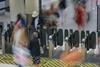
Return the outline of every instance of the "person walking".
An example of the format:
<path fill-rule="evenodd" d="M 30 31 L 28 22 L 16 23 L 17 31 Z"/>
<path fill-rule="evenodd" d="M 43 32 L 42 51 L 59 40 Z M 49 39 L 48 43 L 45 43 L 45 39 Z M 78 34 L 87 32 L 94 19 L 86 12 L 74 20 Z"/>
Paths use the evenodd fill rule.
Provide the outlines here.
<path fill-rule="evenodd" d="M 35 67 L 41 67 L 39 66 L 40 62 L 40 47 L 38 38 L 38 34 L 35 30 L 35 32 L 33 32 L 33 38 L 30 42 L 29 47 L 30 52 L 33 59 L 33 63 L 35 64 Z"/>
<path fill-rule="evenodd" d="M 28 44 L 29 40 L 28 42 L 28 36 L 27 32 L 25 28 L 21 28 L 17 30 L 16 29 L 16 33 L 14 30 L 13 44 L 12 47 L 14 58 L 15 63 L 19 66 L 17 67 L 25 67 L 29 66 L 27 67 L 32 66 L 32 63 L 31 58 L 32 60 L 29 49 L 28 48 Z"/>

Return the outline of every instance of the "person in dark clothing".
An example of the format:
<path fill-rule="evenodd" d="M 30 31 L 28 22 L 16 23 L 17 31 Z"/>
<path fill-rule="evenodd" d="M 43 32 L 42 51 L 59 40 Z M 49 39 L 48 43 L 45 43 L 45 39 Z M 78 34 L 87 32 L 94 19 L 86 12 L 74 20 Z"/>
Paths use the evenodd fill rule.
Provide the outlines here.
<path fill-rule="evenodd" d="M 29 33 L 30 39 L 32 39 L 31 34 L 36 30 L 35 25 L 35 21 L 37 17 L 32 17 L 31 27 L 29 29 Z"/>
<path fill-rule="evenodd" d="M 2 33 L 3 29 L 3 25 L 0 25 L 0 35 Z"/>
<path fill-rule="evenodd" d="M 9 23 L 8 28 L 8 36 L 9 40 L 8 40 L 10 43 L 11 32 L 11 28 Z"/>
<path fill-rule="evenodd" d="M 6 43 L 7 41 L 7 30 L 4 35 L 5 39 Z"/>
<path fill-rule="evenodd" d="M 10 23 L 10 41 L 13 41 L 12 36 L 14 28 L 14 22 L 12 20 Z"/>
<path fill-rule="evenodd" d="M 35 21 L 36 17 L 33 17 L 32 19 L 32 23 L 31 24 L 33 29 L 35 29 Z"/>
<path fill-rule="evenodd" d="M 11 32 L 10 24 L 8 24 L 7 27 L 7 31 L 5 33 L 5 40 L 6 42 L 10 42 Z"/>
<path fill-rule="evenodd" d="M 33 39 L 30 41 L 29 48 L 31 54 L 33 59 L 33 63 L 34 63 L 36 67 L 39 67 L 40 59 L 40 47 L 38 38 L 38 34 L 35 30 L 35 32 L 33 32 Z"/>
<path fill-rule="evenodd" d="M 68 43 L 71 48 L 73 47 L 73 31 L 74 30 L 70 29 L 70 36 L 68 40 Z"/>
<path fill-rule="evenodd" d="M 66 8 L 66 0 L 60 0 L 59 6 L 61 10 L 62 8 L 62 10 Z"/>

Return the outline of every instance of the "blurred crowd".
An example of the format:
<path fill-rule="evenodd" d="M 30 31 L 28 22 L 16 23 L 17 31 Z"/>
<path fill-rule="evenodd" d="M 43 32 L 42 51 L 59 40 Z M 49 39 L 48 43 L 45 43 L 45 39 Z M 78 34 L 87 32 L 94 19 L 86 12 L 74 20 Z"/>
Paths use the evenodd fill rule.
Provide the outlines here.
<path fill-rule="evenodd" d="M 32 22 L 30 22 L 30 25 L 28 21 L 28 20 L 24 18 L 22 14 L 18 14 L 17 17 L 16 22 L 10 22 L 10 24 L 7 24 L 7 30 L 6 30 L 4 35 L 5 37 L 5 41 L 13 44 L 12 47 L 12 51 L 14 56 L 14 60 L 16 64 L 20 67 L 24 67 L 28 65 L 32 65 L 33 63 L 35 64 L 34 67 L 40 67 L 40 56 L 41 40 L 40 41 L 41 34 L 41 30 L 39 29 L 52 29 L 52 35 L 53 33 L 53 29 L 56 28 L 57 28 L 57 17 L 59 17 L 59 14 L 57 13 L 58 7 L 58 5 L 55 6 L 55 4 L 52 4 L 50 9 L 45 11 L 44 9 L 42 15 L 42 20 L 40 23 L 39 20 L 40 19 L 38 15 L 34 17 L 34 15 L 32 15 Z M 42 26 L 41 24 L 42 22 Z"/>
<path fill-rule="evenodd" d="M 60 21 L 56 20 L 60 17 L 59 12 L 59 10 L 62 10 L 66 8 L 66 4 L 65 0 L 60 0 L 59 2 L 53 3 L 51 4 L 49 9 L 47 10 L 42 10 L 42 13 L 40 17 L 38 13 L 36 16 L 36 12 L 33 12 L 32 18 L 32 22 L 30 22 L 25 18 L 24 18 L 22 14 L 18 14 L 17 17 L 16 22 L 12 22 L 11 20 L 10 24 L 7 24 L 7 30 L 6 30 L 4 35 L 5 37 L 5 41 L 8 42 L 12 42 L 13 46 L 12 44 L 12 51 L 14 56 L 14 60 L 16 64 L 20 67 L 24 67 L 28 65 L 30 65 L 34 63 L 36 65 L 33 67 L 40 67 L 40 57 L 43 50 L 43 48 L 48 47 L 45 45 L 46 46 L 42 45 L 45 43 L 43 43 L 45 35 L 44 37 L 40 36 L 45 32 L 42 31 L 46 30 L 46 31 L 48 35 L 47 35 L 48 37 L 47 38 L 49 39 L 49 35 L 53 35 L 55 32 L 55 28 L 56 30 L 58 26 L 58 22 Z M 80 58 L 81 57 L 83 62 L 84 58 L 83 59 L 84 53 L 84 51 L 83 51 L 80 49 L 76 49 L 74 52 L 74 50 L 70 52 L 69 56 L 67 56 L 68 52 L 67 54 L 66 52 L 61 55 L 61 60 L 62 60 L 66 62 L 71 61 L 69 60 L 74 60 L 74 61 L 78 59 L 80 61 L 81 61 Z M 85 18 L 82 17 L 82 13 L 81 15 L 75 15 L 77 16 L 76 20 L 79 25 L 84 25 L 82 20 Z M 78 14 L 78 9 L 80 13 L 81 9 L 83 10 L 83 8 L 82 4 L 78 4 L 80 5 L 77 5 L 76 11 L 77 11 L 76 13 Z M 61 35 L 60 37 L 62 37 Z M 82 51 L 83 53 L 81 53 Z M 84 11 L 83 12 L 84 14 Z M 54 38 L 55 40 L 55 37 Z M 75 56 L 77 57 L 74 57 Z"/>

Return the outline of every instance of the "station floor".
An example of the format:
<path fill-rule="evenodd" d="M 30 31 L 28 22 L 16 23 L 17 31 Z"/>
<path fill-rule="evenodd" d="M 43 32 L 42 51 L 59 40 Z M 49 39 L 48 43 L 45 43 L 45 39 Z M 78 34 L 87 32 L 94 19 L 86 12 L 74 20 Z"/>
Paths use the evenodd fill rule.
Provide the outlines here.
<path fill-rule="evenodd" d="M 57 59 L 49 59 L 49 58 L 45 58 L 43 57 L 41 58 L 41 64 L 40 64 L 40 67 L 66 67 L 67 66 L 67 67 L 72 67 L 70 63 L 66 64 L 60 60 Z M 9 54 L 6 54 L 6 55 L 0 55 L 0 65 L 3 65 L 5 67 L 7 66 L 8 67 L 9 66 L 9 67 L 16 67 L 15 63 L 14 63 L 14 61 L 13 61 L 13 56 Z M 95 63 L 83 63 L 83 64 L 76 64 L 75 67 L 100 67 L 100 65 L 99 64 L 95 64 Z M 32 67 L 32 66 L 29 66 L 29 67 Z M 7 65 L 9 65 L 7 66 Z M 5 65 L 5 66 L 4 65 Z M 0 67 L 1 67 L 1 66 Z"/>

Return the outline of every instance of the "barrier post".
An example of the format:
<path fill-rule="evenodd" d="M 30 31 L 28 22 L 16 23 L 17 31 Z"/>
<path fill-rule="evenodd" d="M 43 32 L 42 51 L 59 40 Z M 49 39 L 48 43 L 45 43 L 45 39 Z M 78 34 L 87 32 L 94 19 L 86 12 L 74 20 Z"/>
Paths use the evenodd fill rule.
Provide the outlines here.
<path fill-rule="evenodd" d="M 85 47 L 85 39 L 86 41 L 85 37 L 83 40 L 82 38 L 82 42 L 80 47 L 83 51 L 83 56 L 84 54 L 83 61 L 87 60 L 86 59 L 87 53 L 87 51 Z"/>
<path fill-rule="evenodd" d="M 49 58 L 52 58 L 54 47 L 54 45 L 52 41 L 52 36 L 50 34 L 49 39 Z"/>
<path fill-rule="evenodd" d="M 3 34 L 2 37 L 2 54 L 5 54 L 5 38 Z"/>
<path fill-rule="evenodd" d="M 65 50 L 68 54 L 70 50 L 70 48 L 68 44 L 68 37 L 66 37 L 65 40 Z"/>

